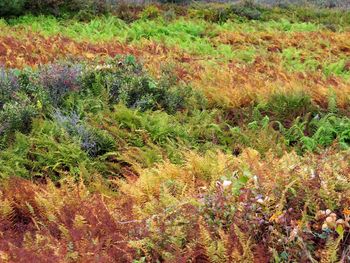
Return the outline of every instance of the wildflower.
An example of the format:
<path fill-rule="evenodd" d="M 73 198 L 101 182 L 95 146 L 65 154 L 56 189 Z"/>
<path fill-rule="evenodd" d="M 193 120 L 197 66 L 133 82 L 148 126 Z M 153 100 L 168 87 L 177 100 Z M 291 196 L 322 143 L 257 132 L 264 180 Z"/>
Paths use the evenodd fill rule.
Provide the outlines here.
<path fill-rule="evenodd" d="M 263 204 L 264 202 L 265 201 L 261 198 L 259 198 L 258 200 L 257 198 L 257 203 Z"/>
<path fill-rule="evenodd" d="M 224 189 L 227 188 L 232 185 L 232 181 L 226 180 L 225 179 L 222 185 Z"/>
<path fill-rule="evenodd" d="M 323 223 L 322 228 L 323 231 L 325 231 L 329 229 L 327 223 Z"/>
<path fill-rule="evenodd" d="M 112 68 L 112 65 L 97 65 L 95 68 L 95 70 L 99 70 L 110 69 Z"/>

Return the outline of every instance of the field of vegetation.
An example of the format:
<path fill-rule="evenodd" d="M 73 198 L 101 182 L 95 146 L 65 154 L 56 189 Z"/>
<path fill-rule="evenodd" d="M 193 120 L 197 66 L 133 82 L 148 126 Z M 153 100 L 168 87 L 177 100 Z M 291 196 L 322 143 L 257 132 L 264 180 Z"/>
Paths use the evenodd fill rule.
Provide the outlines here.
<path fill-rule="evenodd" d="M 0 1 L 0 78 L 0 262 L 83 262 L 244 262 L 248 263 L 281 262 L 350 262 L 350 11 L 312 7 L 299 7 L 283 4 L 273 7 L 259 6 L 250 1 L 234 4 L 155 4 L 142 6 L 121 4 L 109 10 L 99 1 L 84 1 L 85 7 L 66 5 L 66 0 Z"/>

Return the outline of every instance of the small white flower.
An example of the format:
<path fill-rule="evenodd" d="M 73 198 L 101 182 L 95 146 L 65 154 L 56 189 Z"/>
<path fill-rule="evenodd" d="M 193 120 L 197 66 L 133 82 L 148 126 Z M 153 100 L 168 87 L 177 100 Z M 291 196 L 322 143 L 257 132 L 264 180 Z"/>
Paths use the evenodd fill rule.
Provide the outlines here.
<path fill-rule="evenodd" d="M 314 179 L 316 177 L 316 173 L 315 173 L 314 169 L 311 169 L 311 179 Z"/>
<path fill-rule="evenodd" d="M 232 185 L 232 181 L 226 180 L 224 180 L 222 186 L 224 187 L 222 188 L 227 188 Z"/>
<path fill-rule="evenodd" d="M 261 198 L 260 197 L 257 201 L 257 203 L 263 204 L 264 202 L 265 201 Z"/>
<path fill-rule="evenodd" d="M 96 70 L 111 69 L 112 67 L 112 65 L 98 65 L 95 67 L 95 71 Z"/>

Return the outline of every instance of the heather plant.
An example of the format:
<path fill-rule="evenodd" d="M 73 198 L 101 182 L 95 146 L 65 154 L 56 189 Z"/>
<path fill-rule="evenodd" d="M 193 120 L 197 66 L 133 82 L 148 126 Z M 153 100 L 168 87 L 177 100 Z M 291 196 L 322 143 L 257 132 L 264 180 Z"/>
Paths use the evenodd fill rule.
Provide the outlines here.
<path fill-rule="evenodd" d="M 100 130 L 89 127 L 82 121 L 78 115 L 74 112 L 68 115 L 64 115 L 62 112 L 58 111 L 54 114 L 54 118 L 59 126 L 63 127 L 71 136 L 76 136 L 80 142 L 82 149 L 87 152 L 90 156 L 95 157 L 106 153 L 114 150 L 115 146 L 115 142 L 108 133 Z"/>
<path fill-rule="evenodd" d="M 80 91 L 81 86 L 82 65 L 56 64 L 51 64 L 40 69 L 39 76 L 39 83 L 42 85 L 49 95 L 49 97 L 53 106 L 56 107 L 61 105 L 64 98 L 67 94 L 71 92 L 75 92 Z"/>
<path fill-rule="evenodd" d="M 86 1 L 76 0 L 71 1 L 63 0 L 27 0 L 23 1 L 22 8 L 26 8 L 26 10 L 35 14 L 52 14 L 58 16 L 62 16 L 67 13 L 70 14 L 80 12 L 80 15 L 85 12 L 85 15 L 92 14 L 103 14 L 109 11 L 111 6 L 110 1 L 102 0 L 90 0 Z"/>
<path fill-rule="evenodd" d="M 37 110 L 35 107 L 28 103 L 28 100 L 24 101 L 18 102 L 15 101 L 4 104 L 2 111 L 0 111 L 0 148 L 3 148 L 9 144 L 13 139 L 14 133 L 17 131 L 24 133 L 29 133 L 31 129 L 32 119 L 34 117 L 37 115 Z"/>
<path fill-rule="evenodd" d="M 15 93 L 20 89 L 20 83 L 18 78 L 13 72 L 13 71 L 8 70 L 3 67 L 0 67 L 0 109 L 2 109 L 5 103 L 8 102 L 15 97 Z"/>

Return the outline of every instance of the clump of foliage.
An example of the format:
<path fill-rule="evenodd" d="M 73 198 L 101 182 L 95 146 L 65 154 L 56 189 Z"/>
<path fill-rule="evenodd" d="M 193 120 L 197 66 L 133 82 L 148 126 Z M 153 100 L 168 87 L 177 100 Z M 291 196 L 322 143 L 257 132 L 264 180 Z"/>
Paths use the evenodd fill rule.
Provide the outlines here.
<path fill-rule="evenodd" d="M 104 89 L 98 86 L 106 87 L 109 91 L 110 101 L 111 104 L 122 103 L 129 107 L 139 109 L 143 111 L 148 110 L 153 110 L 162 109 L 170 113 L 173 113 L 179 110 L 183 110 L 188 106 L 188 102 L 196 103 L 196 99 L 200 105 L 201 101 L 200 95 L 188 87 L 175 87 L 176 79 L 168 75 L 163 75 L 162 79 L 156 80 L 143 70 L 142 65 L 136 62 L 135 58 L 128 55 L 125 59 L 117 60 L 112 64 L 108 65 L 99 72 L 94 71 L 86 77 L 85 81 L 89 89 L 98 90 L 99 93 Z"/>
<path fill-rule="evenodd" d="M 14 102 L 5 104 L 5 105 L 0 113 L 0 126 L 1 124 L 0 133 L 0 149 L 7 145 L 14 139 L 13 136 L 16 131 L 23 132 L 21 133 L 26 133 L 30 132 L 31 128 L 32 118 L 36 116 L 37 112 L 36 108 L 28 103 L 28 101 L 21 102 Z"/>
<path fill-rule="evenodd" d="M 41 70 L 40 68 L 39 77 L 39 82 L 47 92 L 53 106 L 59 106 L 62 102 L 63 99 L 68 93 L 76 91 L 77 92 L 81 88 L 80 84 L 81 82 L 82 68 L 80 65 L 58 64 L 54 64 L 43 67 Z"/>
<path fill-rule="evenodd" d="M 290 126 L 291 122 L 293 122 L 298 117 L 302 118 L 309 114 L 314 114 L 317 110 L 311 100 L 310 96 L 302 92 L 296 92 L 290 93 L 276 93 L 271 96 L 266 104 L 258 105 L 257 110 L 262 114 L 268 115 L 272 119 L 281 122 L 286 126 Z"/>
<path fill-rule="evenodd" d="M 12 141 L 14 133 L 18 131 L 25 133 L 30 132 L 32 119 L 37 114 L 37 110 L 35 106 L 30 99 L 24 90 L 22 81 L 13 71 L 0 68 L 0 148 L 7 146 L 10 141 Z"/>
<path fill-rule="evenodd" d="M 19 90 L 20 86 L 19 80 L 17 76 L 15 75 L 13 71 L 7 70 L 3 67 L 0 67 L 0 109 L 2 109 L 6 102 L 8 102 L 13 99 L 14 94 Z"/>
<path fill-rule="evenodd" d="M 248 0 L 249 1 L 243 1 L 242 3 L 236 4 L 231 7 L 231 12 L 235 13 L 234 14 L 247 19 L 252 20 L 260 20 L 262 15 L 261 8 L 252 1 Z"/>
<path fill-rule="evenodd" d="M 86 0 L 88 1 L 74 0 L 70 1 L 64 0 L 26 0 L 25 3 L 25 7 L 30 11 L 36 14 L 44 13 L 48 14 L 61 15 L 66 12 L 70 13 L 74 13 L 79 12 L 85 13 L 85 15 L 92 14 L 100 14 L 107 13 L 110 9 L 111 6 L 109 1 L 103 0 Z"/>
<path fill-rule="evenodd" d="M 89 127 L 81 121 L 79 116 L 74 112 L 68 115 L 65 115 L 58 111 L 54 115 L 55 121 L 69 133 L 69 135 L 78 137 L 80 141 L 82 149 L 87 152 L 90 156 L 95 157 L 114 150 L 116 144 L 109 134 L 100 130 Z"/>
<path fill-rule="evenodd" d="M 160 17 L 161 12 L 159 8 L 157 6 L 153 5 L 149 5 L 143 10 L 140 16 L 141 19 L 154 19 Z"/>
<path fill-rule="evenodd" d="M 14 16 L 22 14 L 23 12 L 26 1 L 27 0 L 1 0 L 0 3 L 0 16 Z"/>

